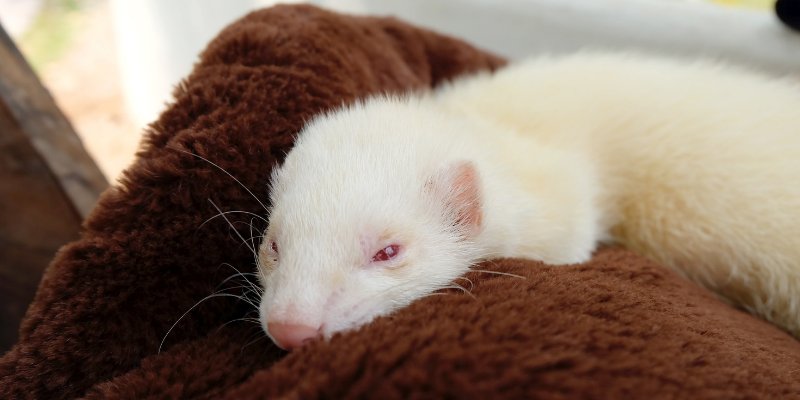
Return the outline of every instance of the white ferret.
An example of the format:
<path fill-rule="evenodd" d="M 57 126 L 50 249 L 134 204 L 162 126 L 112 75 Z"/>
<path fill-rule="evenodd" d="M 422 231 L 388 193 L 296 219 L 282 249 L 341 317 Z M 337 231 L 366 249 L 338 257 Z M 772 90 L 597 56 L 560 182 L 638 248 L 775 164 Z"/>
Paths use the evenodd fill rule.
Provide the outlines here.
<path fill-rule="evenodd" d="M 566 57 L 533 59 L 490 74 L 481 74 L 456 81 L 435 92 L 404 97 L 376 97 L 313 119 L 302 131 L 284 163 L 272 176 L 270 223 L 259 251 L 259 267 L 264 290 L 260 308 L 261 322 L 268 335 L 283 349 L 295 348 L 312 339 L 355 328 L 449 285 L 481 260 L 498 257 L 523 257 L 557 265 L 586 262 L 601 241 L 617 242 L 658 261 L 797 336 L 800 332 L 800 88 L 789 82 L 710 62 L 681 62 L 634 55 L 585 53 Z"/>

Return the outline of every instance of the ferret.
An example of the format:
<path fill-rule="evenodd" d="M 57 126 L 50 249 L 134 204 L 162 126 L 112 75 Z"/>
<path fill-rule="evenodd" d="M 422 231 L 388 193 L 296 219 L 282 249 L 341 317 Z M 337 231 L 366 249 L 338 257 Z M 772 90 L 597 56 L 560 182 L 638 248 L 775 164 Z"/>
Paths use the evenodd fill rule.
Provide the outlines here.
<path fill-rule="evenodd" d="M 502 257 L 526 258 L 558 265 L 586 262 L 601 243 L 618 243 L 667 266 L 800 338 L 800 88 L 793 82 L 710 61 L 682 61 L 634 54 L 580 53 L 562 57 L 539 57 L 505 67 L 495 73 L 480 73 L 448 83 L 438 90 L 401 96 L 378 96 L 317 116 L 303 128 L 284 162 L 271 176 L 269 225 L 257 252 L 261 284 L 260 321 L 266 333 L 280 348 L 293 349 L 313 340 L 358 327 L 447 286 L 481 260 Z"/>

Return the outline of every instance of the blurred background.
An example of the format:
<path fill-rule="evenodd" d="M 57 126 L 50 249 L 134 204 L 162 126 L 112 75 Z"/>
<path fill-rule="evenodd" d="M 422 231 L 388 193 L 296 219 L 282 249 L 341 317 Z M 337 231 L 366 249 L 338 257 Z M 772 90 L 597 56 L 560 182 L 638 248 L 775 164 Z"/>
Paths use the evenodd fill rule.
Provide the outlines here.
<path fill-rule="evenodd" d="M 168 100 L 173 86 L 188 73 L 202 48 L 221 28 L 251 10 L 271 5 L 275 1 L 263 0 L 198 1 L 188 0 L 0 0 L 0 20 L 75 128 L 88 151 L 111 183 L 131 161 L 144 126 L 156 118 Z M 484 23 L 478 24 L 466 17 L 461 23 L 448 7 L 459 1 L 331 0 L 311 2 L 330 8 L 361 13 L 396 14 L 411 21 L 470 39 L 482 46 L 508 56 L 517 57 L 534 47 L 546 48 L 554 43 L 569 41 L 580 43 L 580 38 L 554 38 L 544 33 L 536 44 L 523 37 L 516 45 Z M 618 14 L 623 24 L 645 11 L 637 3 L 664 3 L 667 11 L 693 8 L 707 15 L 714 6 L 734 24 L 769 12 L 775 0 L 628 0 L 624 1 L 574 0 L 567 1 L 517 0 L 498 1 L 464 0 L 471 7 L 517 8 L 542 5 L 553 10 L 533 11 L 541 20 L 516 21 L 517 25 L 553 24 L 552 20 L 570 18 L 577 14 L 599 12 L 607 17 Z M 590 11 L 601 3 L 614 4 L 606 11 Z M 643 18 L 638 24 L 652 24 Z M 584 3 L 586 10 L 575 10 Z M 514 26 L 503 21 L 504 26 Z"/>

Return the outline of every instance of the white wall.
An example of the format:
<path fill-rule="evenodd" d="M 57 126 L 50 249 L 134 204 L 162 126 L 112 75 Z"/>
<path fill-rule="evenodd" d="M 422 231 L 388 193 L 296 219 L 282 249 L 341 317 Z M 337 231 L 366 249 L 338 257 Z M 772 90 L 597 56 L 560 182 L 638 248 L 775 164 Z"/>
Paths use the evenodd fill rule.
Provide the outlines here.
<path fill-rule="evenodd" d="M 782 26 L 772 12 L 742 8 L 724 7 L 706 2 L 669 1 L 665 0 L 500 0 L 386 0 L 365 2 L 366 6 L 358 11 L 393 14 L 426 26 L 461 37 L 481 46 L 512 58 L 519 58 L 533 53 L 548 52 L 560 53 L 588 47 L 619 48 L 635 49 L 690 56 L 710 56 L 757 67 L 779 74 L 800 73 L 800 35 Z"/>
<path fill-rule="evenodd" d="M 543 52 L 565 52 L 587 47 L 640 49 L 687 56 L 711 56 L 749 65 L 777 74 L 798 74 L 800 70 L 800 36 L 783 27 L 770 12 L 722 7 L 701 2 L 661 0 L 317 0 L 311 2 L 329 8 L 356 13 L 394 15 L 411 22 L 463 38 L 484 48 L 512 58 Z M 188 73 L 202 48 L 221 28 L 252 9 L 276 3 L 272 0 L 112 0 L 126 99 L 135 118 L 142 125 L 155 119 L 175 84 Z"/>
<path fill-rule="evenodd" d="M 121 76 L 126 105 L 131 116 L 141 126 L 153 121 L 170 98 L 173 87 L 190 72 L 199 54 L 210 40 L 225 26 L 252 10 L 272 4 L 275 1 L 259 0 L 110 0 Z"/>

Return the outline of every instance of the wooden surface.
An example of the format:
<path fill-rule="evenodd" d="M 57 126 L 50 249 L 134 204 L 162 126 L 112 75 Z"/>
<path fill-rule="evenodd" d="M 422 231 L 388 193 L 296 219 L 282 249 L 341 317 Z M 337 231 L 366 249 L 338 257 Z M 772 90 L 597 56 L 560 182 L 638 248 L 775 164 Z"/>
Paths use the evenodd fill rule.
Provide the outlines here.
<path fill-rule="evenodd" d="M 0 26 L 0 354 L 8 349 L 16 340 L 19 323 L 33 296 L 44 269 L 60 246 L 78 237 L 81 221 L 89 213 L 101 191 L 108 187 L 105 178 L 85 151 L 71 126 L 3 29 Z"/>

